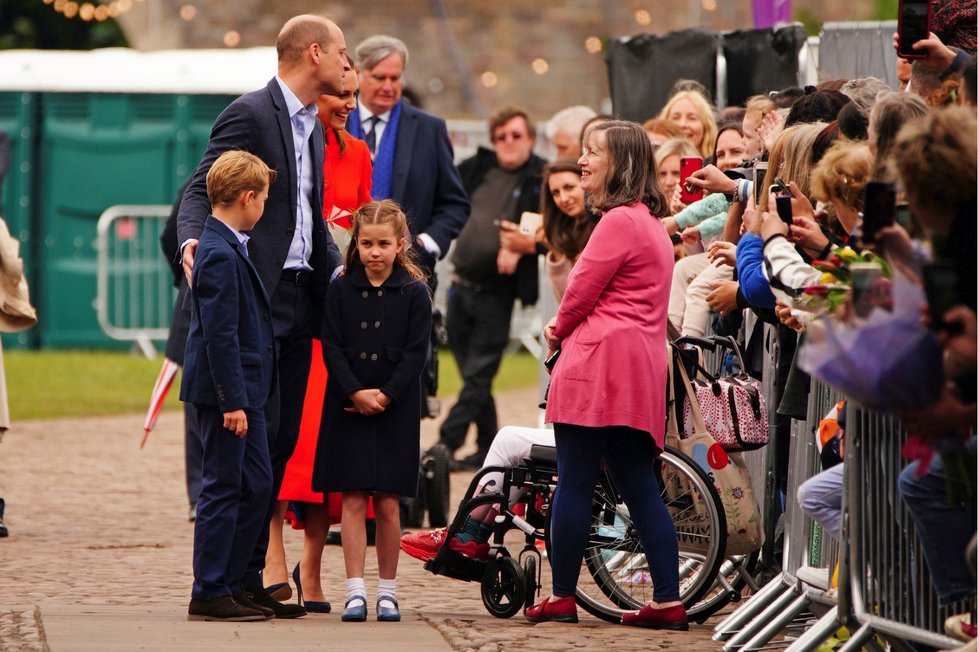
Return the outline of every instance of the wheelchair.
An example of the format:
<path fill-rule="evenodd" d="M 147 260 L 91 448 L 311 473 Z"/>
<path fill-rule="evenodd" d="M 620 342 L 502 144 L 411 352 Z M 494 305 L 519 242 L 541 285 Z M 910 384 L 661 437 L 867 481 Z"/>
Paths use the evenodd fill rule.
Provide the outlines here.
<path fill-rule="evenodd" d="M 550 502 L 556 485 L 556 450 L 552 447 L 535 445 L 524 463 L 514 467 L 485 467 L 474 476 L 436 556 L 426 561 L 424 568 L 432 573 L 464 581 L 480 583 L 483 603 L 489 613 L 498 618 L 509 618 L 534 603 L 540 591 L 543 559 L 536 542 L 542 541 L 549 557 Z M 575 598 L 580 606 L 592 615 L 610 622 L 620 622 L 622 613 L 639 609 L 651 600 L 654 587 L 643 550 L 627 509 L 608 473 L 603 469 L 592 499 L 591 527 Z M 680 597 L 689 612 L 714 589 L 726 546 L 726 521 L 720 498 L 711 480 L 691 458 L 668 446 L 656 462 L 655 471 L 663 500 L 675 523 L 679 548 Z M 494 504 L 499 512 L 492 526 L 491 544 L 486 562 L 470 558 L 449 548 L 448 542 L 461 530 L 467 516 L 479 507 Z M 476 495 L 483 476 L 494 471 L 504 474 L 501 490 Z M 524 534 L 524 544 L 515 557 L 505 548 L 505 535 L 515 528 Z M 508 498 L 514 488 L 519 493 L 511 507 Z"/>

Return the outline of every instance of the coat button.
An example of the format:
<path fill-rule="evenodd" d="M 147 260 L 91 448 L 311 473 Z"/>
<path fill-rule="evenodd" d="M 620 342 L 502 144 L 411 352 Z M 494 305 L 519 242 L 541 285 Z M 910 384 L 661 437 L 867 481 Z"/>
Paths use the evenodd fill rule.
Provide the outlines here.
<path fill-rule="evenodd" d="M 364 290 L 362 293 L 362 297 L 365 298 L 367 298 L 369 295 L 368 291 Z"/>
<path fill-rule="evenodd" d="M 359 356 L 361 360 L 365 360 L 367 358 L 367 354 L 365 352 L 361 352 Z"/>
<path fill-rule="evenodd" d="M 361 322 L 361 329 L 367 329 L 368 327 L 368 323 L 364 321 L 365 322 Z"/>
<path fill-rule="evenodd" d="M 381 322 L 379 321 L 375 321 L 374 324 L 374 328 L 378 328 L 381 326 Z"/>
<path fill-rule="evenodd" d="M 378 355 L 376 353 L 372 353 L 374 354 L 371 354 L 370 358 L 372 361 L 376 361 L 378 359 Z"/>
<path fill-rule="evenodd" d="M 378 290 L 377 292 L 377 296 L 380 297 L 382 297 L 384 293 L 383 290 Z"/>

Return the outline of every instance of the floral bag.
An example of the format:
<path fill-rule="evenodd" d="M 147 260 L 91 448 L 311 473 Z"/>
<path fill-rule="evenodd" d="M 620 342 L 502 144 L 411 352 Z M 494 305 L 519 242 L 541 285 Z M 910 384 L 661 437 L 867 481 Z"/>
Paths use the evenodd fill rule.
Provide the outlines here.
<path fill-rule="evenodd" d="M 670 366 L 670 399 L 666 437 L 666 443 L 690 457 L 706 474 L 714 484 L 721 498 L 727 523 L 727 555 L 743 555 L 759 550 L 765 541 L 758 503 L 753 490 L 750 476 L 739 453 L 728 453 L 714 438 L 705 425 L 698 402 L 684 365 L 680 362 Z M 676 416 L 676 405 L 673 375 L 676 368 L 685 387 L 691 416 L 687 421 L 692 426 L 680 436 Z"/>
<path fill-rule="evenodd" d="M 734 376 L 715 376 L 696 363 L 698 374 L 691 383 L 692 391 L 687 392 L 683 413 L 684 435 L 691 436 L 694 428 L 689 397 L 695 395 L 707 430 L 725 451 L 732 452 L 753 450 L 768 444 L 770 436 L 767 409 L 761 390 L 761 383 L 744 372 Z M 724 338 L 723 346 L 731 348 L 737 357 L 741 369 L 745 369 L 743 357 L 739 346 L 733 338 Z"/>

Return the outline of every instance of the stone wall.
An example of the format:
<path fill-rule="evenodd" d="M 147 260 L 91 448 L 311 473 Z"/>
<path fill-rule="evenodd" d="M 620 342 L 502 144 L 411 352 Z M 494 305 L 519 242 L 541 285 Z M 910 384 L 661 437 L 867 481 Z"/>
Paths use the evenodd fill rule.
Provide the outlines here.
<path fill-rule="evenodd" d="M 389 33 L 406 41 L 412 55 L 406 78 L 426 109 L 448 118 L 481 118 L 498 105 L 514 103 L 526 106 L 539 120 L 570 104 L 586 104 L 598 109 L 607 103 L 608 89 L 603 51 L 592 53 L 585 48 L 588 39 L 595 36 L 601 45 L 614 38 L 645 32 L 658 34 L 695 25 L 718 30 L 751 28 L 750 3 L 746 0 L 683 0 L 676 2 L 619 0 L 378 0 L 371 2 L 345 0 L 327 3 L 301 0 L 278 4 L 266 0 L 149 0 L 139 3 L 120 20 L 132 44 L 139 49 L 220 48 L 231 29 L 237 33 L 236 47 L 271 46 L 283 21 L 300 12 L 324 12 L 341 24 L 351 51 L 361 39 L 375 33 Z M 824 21 L 871 19 L 873 0 L 794 0 L 795 12 Z M 190 21 L 180 17 L 190 13 L 187 5 L 195 7 Z"/>

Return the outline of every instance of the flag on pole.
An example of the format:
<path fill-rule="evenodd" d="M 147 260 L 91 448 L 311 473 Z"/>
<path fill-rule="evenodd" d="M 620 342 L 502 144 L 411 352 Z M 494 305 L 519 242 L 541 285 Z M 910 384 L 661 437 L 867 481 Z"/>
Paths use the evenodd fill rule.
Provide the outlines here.
<path fill-rule="evenodd" d="M 791 22 L 791 0 L 752 0 L 754 20 L 754 26 L 758 29 L 764 29 L 772 27 L 778 24 L 785 24 Z"/>
<path fill-rule="evenodd" d="M 140 444 L 140 450 L 144 447 L 150 432 L 155 425 L 162 406 L 176 374 L 180 367 L 177 363 L 165 357 L 163 364 L 155 384 L 144 423 L 144 432 Z"/>

